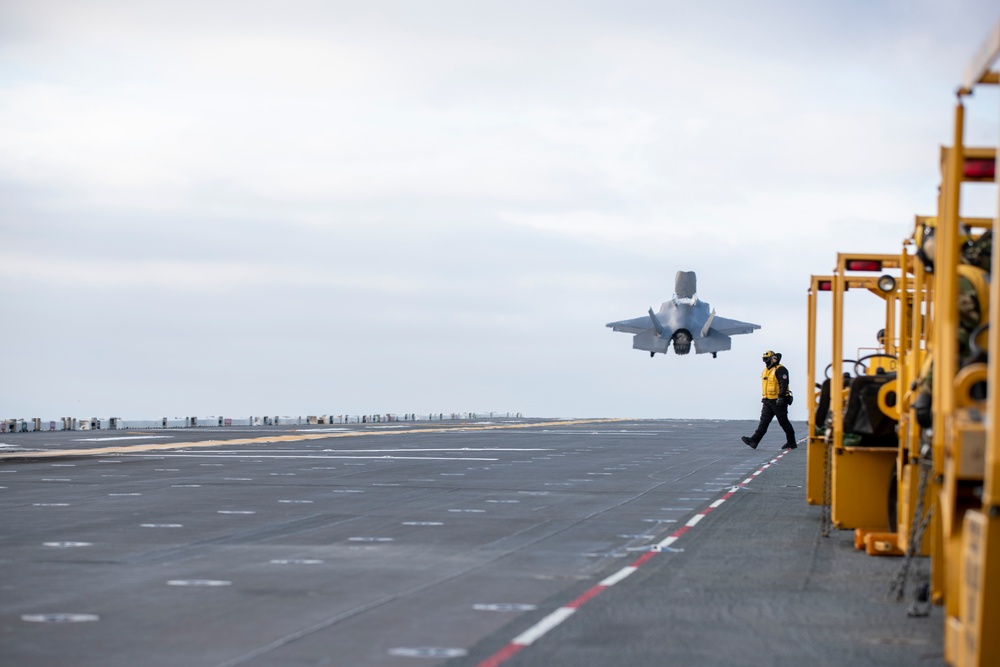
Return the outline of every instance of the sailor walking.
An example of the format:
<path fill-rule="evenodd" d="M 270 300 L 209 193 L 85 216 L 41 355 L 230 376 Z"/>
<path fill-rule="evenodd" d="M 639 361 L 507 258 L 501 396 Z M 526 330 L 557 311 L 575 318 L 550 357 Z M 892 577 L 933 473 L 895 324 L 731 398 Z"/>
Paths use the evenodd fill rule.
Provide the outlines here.
<path fill-rule="evenodd" d="M 769 350 L 763 353 L 762 358 L 765 368 L 761 375 L 762 385 L 762 406 L 760 420 L 756 430 L 752 436 L 741 436 L 741 440 L 747 445 L 755 449 L 765 434 L 772 419 L 776 417 L 786 436 L 786 442 L 782 449 L 797 449 L 794 430 L 788 418 L 787 407 L 792 401 L 792 396 L 788 386 L 788 370 L 780 364 L 781 354 Z"/>

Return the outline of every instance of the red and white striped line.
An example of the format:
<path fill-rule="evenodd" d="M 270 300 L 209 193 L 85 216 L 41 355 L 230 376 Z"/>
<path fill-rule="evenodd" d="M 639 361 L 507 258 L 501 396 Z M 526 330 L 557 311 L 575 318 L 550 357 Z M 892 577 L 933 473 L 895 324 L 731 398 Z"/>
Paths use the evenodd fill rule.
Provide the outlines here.
<path fill-rule="evenodd" d="M 568 619 L 584 605 L 608 588 L 626 579 L 657 554 L 666 550 L 701 521 L 707 515 L 716 509 L 734 495 L 738 490 L 751 482 L 786 454 L 787 449 L 764 465 L 697 514 L 691 517 L 685 524 L 659 543 L 651 546 L 649 550 L 630 564 L 604 579 L 572 601 L 550 613 L 528 629 L 512 639 L 507 645 L 479 663 L 476 667 L 497 667 L 507 661 L 525 647 L 529 646 Z"/>

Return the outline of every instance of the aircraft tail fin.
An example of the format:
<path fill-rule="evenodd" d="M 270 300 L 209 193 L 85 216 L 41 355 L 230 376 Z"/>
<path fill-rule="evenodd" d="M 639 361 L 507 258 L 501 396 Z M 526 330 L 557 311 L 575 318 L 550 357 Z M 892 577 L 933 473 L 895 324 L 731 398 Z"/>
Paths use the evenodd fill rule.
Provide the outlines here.
<path fill-rule="evenodd" d="M 648 314 L 653 324 L 653 326 L 658 336 L 663 336 L 663 327 L 659 319 L 654 312 L 652 308 L 649 308 Z"/>

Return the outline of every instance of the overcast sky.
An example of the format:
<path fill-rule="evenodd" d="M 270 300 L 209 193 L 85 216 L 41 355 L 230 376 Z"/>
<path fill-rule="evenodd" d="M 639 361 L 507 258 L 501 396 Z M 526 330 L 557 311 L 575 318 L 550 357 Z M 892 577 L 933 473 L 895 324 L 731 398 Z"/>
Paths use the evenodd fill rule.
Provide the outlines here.
<path fill-rule="evenodd" d="M 278 415 L 494 411 L 549 417 L 757 418 L 762 350 L 781 350 L 797 395 L 806 393 L 806 296 L 810 275 L 830 272 L 839 251 L 898 252 L 915 215 L 935 212 L 939 146 L 950 142 L 954 93 L 966 66 L 1000 17 L 995 0 L 802 2 L 546 1 L 172 1 L 0 0 L 0 340 L 4 346 L 0 417 Z M 607 322 L 640 316 L 671 296 L 675 271 L 696 270 L 699 296 L 724 316 L 762 325 L 720 355 L 656 356 L 631 349 L 631 336 L 604 328 Z M 979 91 L 970 104 L 969 144 L 996 146 L 998 99 Z M 879 325 L 863 321 L 846 348 L 872 346 Z M 967 214 L 996 215 L 996 191 L 984 195 Z"/>

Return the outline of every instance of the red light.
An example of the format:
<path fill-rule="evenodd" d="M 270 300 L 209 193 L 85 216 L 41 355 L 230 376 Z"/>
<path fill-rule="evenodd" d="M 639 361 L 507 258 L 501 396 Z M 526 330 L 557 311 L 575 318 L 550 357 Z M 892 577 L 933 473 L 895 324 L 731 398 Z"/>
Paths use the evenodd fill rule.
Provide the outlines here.
<path fill-rule="evenodd" d="M 846 269 L 852 271 L 871 271 L 876 272 L 882 270 L 882 265 L 880 261 L 866 260 L 849 260 L 846 264 Z"/>
<path fill-rule="evenodd" d="M 819 281 L 817 285 L 817 291 L 832 291 L 832 281 Z"/>
<path fill-rule="evenodd" d="M 969 179 L 995 179 L 995 161 L 992 159 L 972 158 L 964 161 L 963 177 Z"/>

